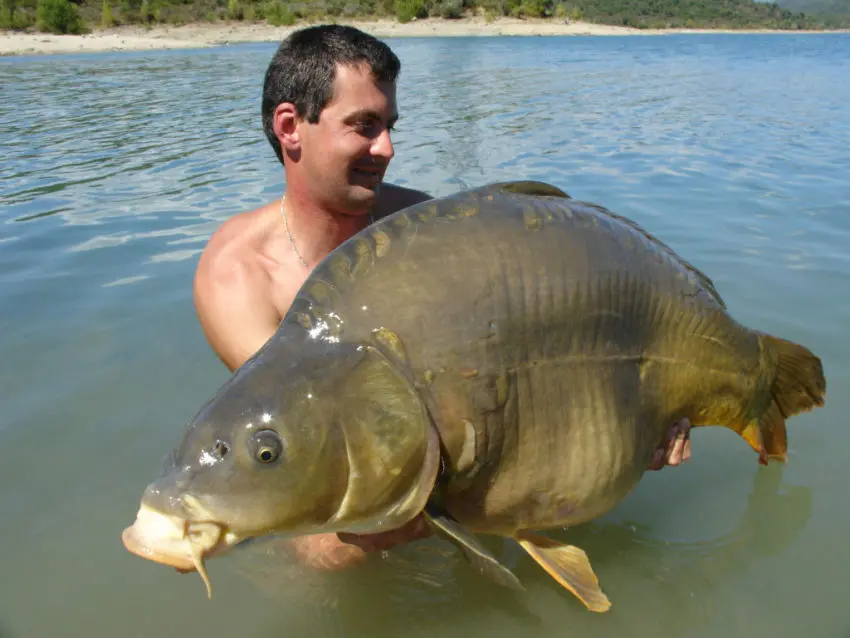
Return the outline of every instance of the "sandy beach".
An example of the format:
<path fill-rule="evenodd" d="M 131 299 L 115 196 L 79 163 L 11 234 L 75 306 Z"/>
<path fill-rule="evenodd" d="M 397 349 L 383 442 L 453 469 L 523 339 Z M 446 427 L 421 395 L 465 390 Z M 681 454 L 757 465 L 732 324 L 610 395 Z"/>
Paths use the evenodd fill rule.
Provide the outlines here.
<path fill-rule="evenodd" d="M 294 29 L 305 26 L 301 24 L 291 27 L 276 27 L 263 23 L 232 22 L 228 23 L 200 23 L 182 26 L 157 25 L 151 28 L 132 26 L 97 31 L 80 36 L 33 33 L 0 32 L 0 55 L 21 55 L 185 48 L 198 48 L 248 42 L 278 42 Z M 504 18 L 489 22 L 482 18 L 467 18 L 455 20 L 431 18 L 402 24 L 391 20 L 361 21 L 345 21 L 378 37 L 487 36 L 521 36 L 594 35 L 611 36 L 717 32 L 708 30 L 662 29 L 641 29 L 577 22 L 567 24 L 558 19 L 542 20 Z M 796 32 L 763 31 L 767 33 L 800 33 Z"/>

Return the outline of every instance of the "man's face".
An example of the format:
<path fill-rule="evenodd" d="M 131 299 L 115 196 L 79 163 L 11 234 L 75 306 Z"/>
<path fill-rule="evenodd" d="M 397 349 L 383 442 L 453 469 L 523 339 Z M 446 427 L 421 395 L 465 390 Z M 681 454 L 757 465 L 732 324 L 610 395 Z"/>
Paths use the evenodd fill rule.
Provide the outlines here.
<path fill-rule="evenodd" d="M 337 67 L 332 98 L 321 113 L 318 124 L 310 124 L 304 121 L 300 123 L 302 162 L 309 188 L 318 201 L 340 212 L 358 213 L 367 211 L 374 202 L 376 195 L 394 151 L 389 134 L 397 118 L 395 83 L 375 81 L 366 65 L 354 66 L 341 66 Z"/>

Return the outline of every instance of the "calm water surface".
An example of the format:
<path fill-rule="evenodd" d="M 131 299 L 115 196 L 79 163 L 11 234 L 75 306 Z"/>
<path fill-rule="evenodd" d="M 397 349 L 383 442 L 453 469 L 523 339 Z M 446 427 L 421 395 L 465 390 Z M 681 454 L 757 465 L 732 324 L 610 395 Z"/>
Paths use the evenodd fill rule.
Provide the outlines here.
<path fill-rule="evenodd" d="M 208 602 L 200 579 L 130 556 L 120 544 L 120 532 L 134 517 L 142 489 L 179 437 L 183 425 L 227 377 L 202 337 L 191 303 L 191 277 L 204 241 L 228 216 L 279 196 L 283 175 L 262 135 L 258 112 L 262 77 L 275 45 L 236 46 L 214 50 L 0 59 L 0 362 L 0 636 L 15 638 L 73 636 L 249 637 L 548 636 L 850 637 L 850 502 L 849 498 L 850 320 L 850 36 L 715 36 L 684 37 L 436 39 L 392 41 L 404 65 L 399 97 L 402 114 L 390 179 L 441 195 L 499 179 L 539 178 L 640 221 L 713 278 L 737 319 L 807 345 L 822 356 L 830 385 L 827 408 L 792 420 L 789 465 L 760 469 L 747 446 L 727 430 L 695 432 L 693 460 L 684 467 L 648 475 L 627 501 L 603 519 L 562 535 L 586 549 L 614 606 L 607 615 L 588 614 L 513 545 L 486 540 L 528 586 L 527 596 L 514 596 L 474 575 L 449 545 L 434 539 L 409 545 L 343 575 L 322 575 L 297 568 L 275 544 L 262 543 L 209 565 L 215 594 Z"/>

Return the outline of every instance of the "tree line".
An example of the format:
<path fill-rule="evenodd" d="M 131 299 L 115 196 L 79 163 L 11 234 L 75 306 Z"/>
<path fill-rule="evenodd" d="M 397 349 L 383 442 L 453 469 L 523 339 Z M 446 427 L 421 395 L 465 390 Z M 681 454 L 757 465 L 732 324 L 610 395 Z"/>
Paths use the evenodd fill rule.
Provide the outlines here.
<path fill-rule="evenodd" d="M 83 33 L 95 29 L 128 24 L 149 25 L 160 23 L 176 25 L 199 22 L 237 21 L 266 22 L 276 26 L 288 26 L 303 23 L 388 18 L 402 22 L 433 17 L 452 19 L 478 15 L 492 21 L 501 17 L 540 18 L 562 21 L 586 21 L 601 24 L 648 28 L 787 29 L 798 30 L 850 27 L 850 16 L 816 16 L 784 8 L 773 2 L 756 2 L 752 0 L 313 0 L 309 1 L 287 0 L 0 0 L 0 29 L 35 30 L 57 33 Z"/>

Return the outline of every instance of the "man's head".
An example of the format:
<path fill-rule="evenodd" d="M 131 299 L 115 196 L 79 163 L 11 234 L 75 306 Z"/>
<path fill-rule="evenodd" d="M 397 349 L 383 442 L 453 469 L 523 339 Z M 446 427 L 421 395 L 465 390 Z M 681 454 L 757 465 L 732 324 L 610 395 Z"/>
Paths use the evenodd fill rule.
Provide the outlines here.
<path fill-rule="evenodd" d="M 324 25 L 295 31 L 281 44 L 266 73 L 262 105 L 263 129 L 278 157 L 287 167 L 288 179 L 304 179 L 316 195 L 337 200 L 326 204 L 350 208 L 374 193 L 393 154 L 389 133 L 396 118 L 395 84 L 400 68 L 399 60 L 386 44 L 359 30 L 342 25 Z"/>

